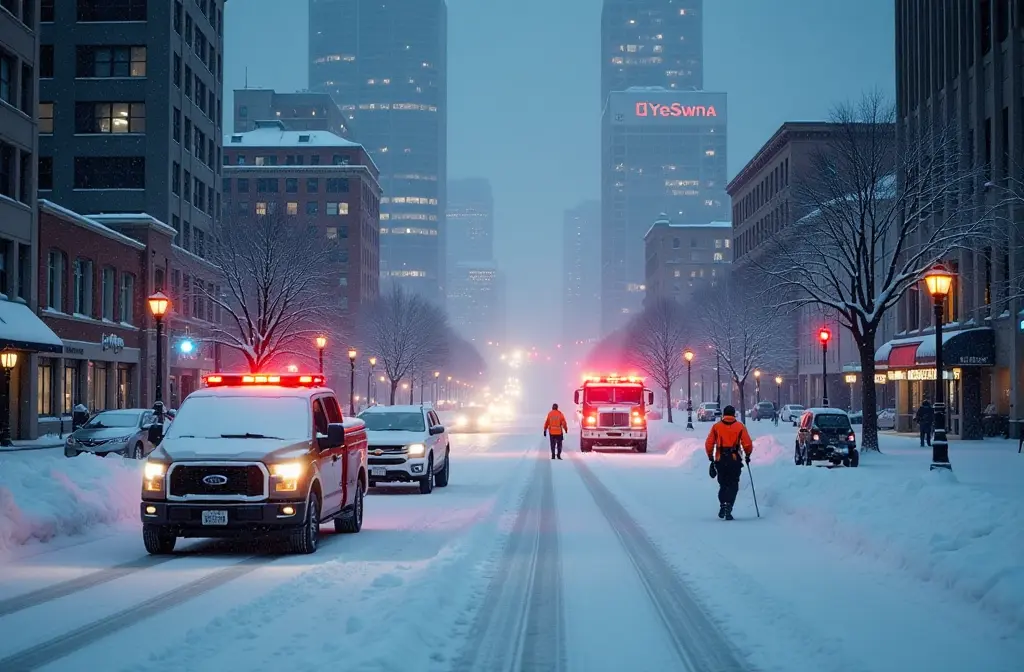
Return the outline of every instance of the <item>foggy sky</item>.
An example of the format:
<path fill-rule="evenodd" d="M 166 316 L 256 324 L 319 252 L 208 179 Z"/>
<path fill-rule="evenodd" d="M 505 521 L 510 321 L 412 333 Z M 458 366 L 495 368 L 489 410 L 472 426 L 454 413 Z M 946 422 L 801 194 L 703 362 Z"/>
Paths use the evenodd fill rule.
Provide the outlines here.
<path fill-rule="evenodd" d="M 601 0 L 449 0 L 448 178 L 487 177 L 494 187 L 497 261 L 508 273 L 509 333 L 525 345 L 556 342 L 558 335 L 562 214 L 581 200 L 600 197 L 600 83 L 599 36 Z M 705 88 L 729 93 L 729 176 L 733 176 L 783 122 L 825 119 L 831 106 L 875 87 L 892 96 L 894 88 L 894 3 L 889 0 L 704 0 Z M 248 85 L 290 91 L 308 86 L 307 0 L 232 0 L 225 9 L 225 124 L 232 120 L 232 90 Z"/>

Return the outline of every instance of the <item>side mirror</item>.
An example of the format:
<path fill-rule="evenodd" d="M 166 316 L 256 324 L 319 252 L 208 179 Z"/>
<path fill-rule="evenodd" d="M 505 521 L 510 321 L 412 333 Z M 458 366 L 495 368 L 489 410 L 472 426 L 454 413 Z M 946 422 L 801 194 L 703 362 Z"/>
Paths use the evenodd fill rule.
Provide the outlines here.
<path fill-rule="evenodd" d="M 340 447 L 344 445 L 345 433 L 343 423 L 332 423 L 328 425 L 327 438 L 319 442 L 322 449 L 331 449 Z"/>
<path fill-rule="evenodd" d="M 576 390 L 574 393 L 574 404 L 579 405 L 580 403 L 580 390 Z"/>
<path fill-rule="evenodd" d="M 156 445 L 162 441 L 163 435 L 163 427 L 158 424 L 153 424 L 148 426 L 148 432 L 147 439 L 151 444 Z"/>
<path fill-rule="evenodd" d="M 647 405 L 653 405 L 655 401 L 654 399 L 654 395 L 653 391 L 648 391 L 647 394 Z"/>
<path fill-rule="evenodd" d="M 430 427 L 429 434 L 432 435 L 439 435 L 445 433 L 445 427 L 440 425 Z"/>

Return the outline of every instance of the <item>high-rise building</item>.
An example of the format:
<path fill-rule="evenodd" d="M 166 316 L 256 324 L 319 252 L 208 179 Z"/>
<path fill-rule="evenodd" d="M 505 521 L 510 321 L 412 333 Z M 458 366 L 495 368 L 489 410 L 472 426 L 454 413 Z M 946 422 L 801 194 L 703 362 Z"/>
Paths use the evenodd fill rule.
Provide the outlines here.
<path fill-rule="evenodd" d="M 216 282 L 217 269 L 204 260 L 221 212 L 222 118 L 224 0 L 111 1 L 53 0 L 41 4 L 39 188 L 41 197 L 83 215 L 105 213 L 104 226 L 128 227 L 151 218 L 176 230 L 170 255 L 153 263 L 154 284 L 138 282 L 139 292 L 151 286 L 167 291 L 171 268 L 189 268 L 178 295 L 172 296 L 171 314 L 166 320 L 168 342 L 194 337 L 199 341 L 209 326 L 211 315 L 183 311 L 195 298 L 189 287 Z M 202 373 L 216 367 L 219 348 L 200 347 L 186 353 L 174 350 L 168 353 L 168 388 L 183 396 L 199 384 Z M 151 389 L 151 377 L 145 372 L 140 383 Z"/>
<path fill-rule="evenodd" d="M 447 128 L 447 8 L 445 0 L 396 0 L 384 3 L 374 0 L 309 0 L 310 89 L 333 94 L 358 130 L 354 137 L 367 149 L 380 169 L 382 193 L 380 264 L 382 281 L 394 281 L 441 304 L 445 298 L 445 265 L 442 221 L 445 211 Z"/>
<path fill-rule="evenodd" d="M 459 262 L 492 261 L 494 256 L 494 203 L 490 182 L 482 178 L 469 178 L 449 181 L 447 189 L 447 199 L 445 225 L 445 237 L 447 264 L 451 266 Z"/>
<path fill-rule="evenodd" d="M 610 93 L 602 116 L 602 187 L 601 262 L 602 330 L 606 333 L 621 327 L 641 308 L 645 290 L 644 235 L 662 212 L 677 224 L 701 224 L 729 220 L 729 202 L 725 189 L 727 181 L 726 146 L 726 93 L 669 90 L 663 87 L 635 87 Z"/>
<path fill-rule="evenodd" d="M 328 131 L 338 136 L 351 140 L 352 136 L 347 119 L 340 106 L 329 93 L 305 91 L 281 93 L 272 89 L 254 88 L 244 88 L 233 91 L 233 133 L 240 133 L 255 130 L 258 122 L 272 120 L 282 122 L 289 131 L 311 130 Z"/>
<path fill-rule="evenodd" d="M 600 201 L 593 200 L 582 203 L 564 213 L 563 225 L 562 292 L 563 300 L 562 319 L 562 341 L 569 344 L 579 341 L 588 342 L 600 337 L 601 311 L 601 216 Z"/>
<path fill-rule="evenodd" d="M 636 86 L 660 86 L 673 90 L 698 90 L 703 88 L 703 45 L 702 22 L 703 0 L 604 0 L 602 12 L 601 43 L 602 73 L 601 105 L 605 104 L 610 93 Z"/>
<path fill-rule="evenodd" d="M 493 262 L 480 261 L 476 262 L 458 262 L 451 271 L 451 286 L 448 297 L 448 312 L 451 325 L 458 333 L 478 346 L 488 341 L 501 340 L 496 334 L 502 325 L 497 312 L 503 301 L 499 294 L 503 286 L 499 271 Z"/>
<path fill-rule="evenodd" d="M 646 263 L 645 302 L 649 304 L 660 299 L 671 299 L 687 305 L 698 298 L 700 294 L 712 288 L 727 275 L 732 257 L 732 222 L 712 222 L 704 224 L 672 224 L 666 216 L 655 221 L 645 236 Z"/>

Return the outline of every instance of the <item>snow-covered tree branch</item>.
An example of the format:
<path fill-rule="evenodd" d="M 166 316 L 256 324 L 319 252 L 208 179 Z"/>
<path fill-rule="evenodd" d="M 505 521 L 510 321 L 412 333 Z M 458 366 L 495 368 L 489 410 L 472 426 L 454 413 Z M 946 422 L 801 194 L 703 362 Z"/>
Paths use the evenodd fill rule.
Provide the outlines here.
<path fill-rule="evenodd" d="M 221 224 L 209 247 L 208 261 L 219 269 L 215 282 L 195 284 L 190 290 L 204 301 L 220 309 L 222 320 L 212 326 L 209 339 L 243 356 L 251 372 L 266 370 L 275 358 L 284 355 L 309 356 L 315 336 L 333 326 L 328 279 L 336 265 L 336 247 L 282 216 L 269 214 L 229 219 Z"/>
<path fill-rule="evenodd" d="M 687 347 L 695 347 L 687 341 L 693 336 L 693 330 L 682 305 L 670 299 L 662 299 L 647 307 L 629 327 L 628 357 L 637 366 L 664 392 L 668 408 L 667 422 L 673 422 L 671 398 L 674 385 L 686 371 L 686 363 L 682 355 Z"/>
<path fill-rule="evenodd" d="M 859 352 L 862 380 L 873 380 L 876 337 L 886 315 L 934 264 L 948 260 L 963 249 L 976 249 L 991 239 L 993 223 L 980 198 L 985 180 L 983 167 L 973 165 L 963 150 L 966 145 L 957 128 L 917 125 L 912 136 L 896 140 L 894 107 L 879 94 L 869 94 L 857 103 L 836 107 L 831 120 L 836 126 L 832 140 L 814 157 L 812 175 L 793 186 L 808 214 L 788 230 L 775 237 L 757 264 L 768 277 L 783 307 L 817 306 L 835 315 L 854 338 Z M 863 385 L 864 449 L 878 449 L 875 386 Z"/>

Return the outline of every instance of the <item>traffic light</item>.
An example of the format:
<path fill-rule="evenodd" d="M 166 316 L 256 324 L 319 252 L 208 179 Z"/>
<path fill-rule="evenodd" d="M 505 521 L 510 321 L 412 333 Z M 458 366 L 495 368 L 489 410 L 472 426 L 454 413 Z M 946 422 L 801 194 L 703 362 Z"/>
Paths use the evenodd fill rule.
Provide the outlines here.
<path fill-rule="evenodd" d="M 827 327 L 823 327 L 818 331 L 818 336 L 819 340 L 822 345 L 827 345 L 831 338 L 831 332 Z"/>
<path fill-rule="evenodd" d="M 188 338 L 180 340 L 178 347 L 179 351 L 183 354 L 188 355 L 192 354 L 195 350 L 195 345 L 194 341 Z"/>

